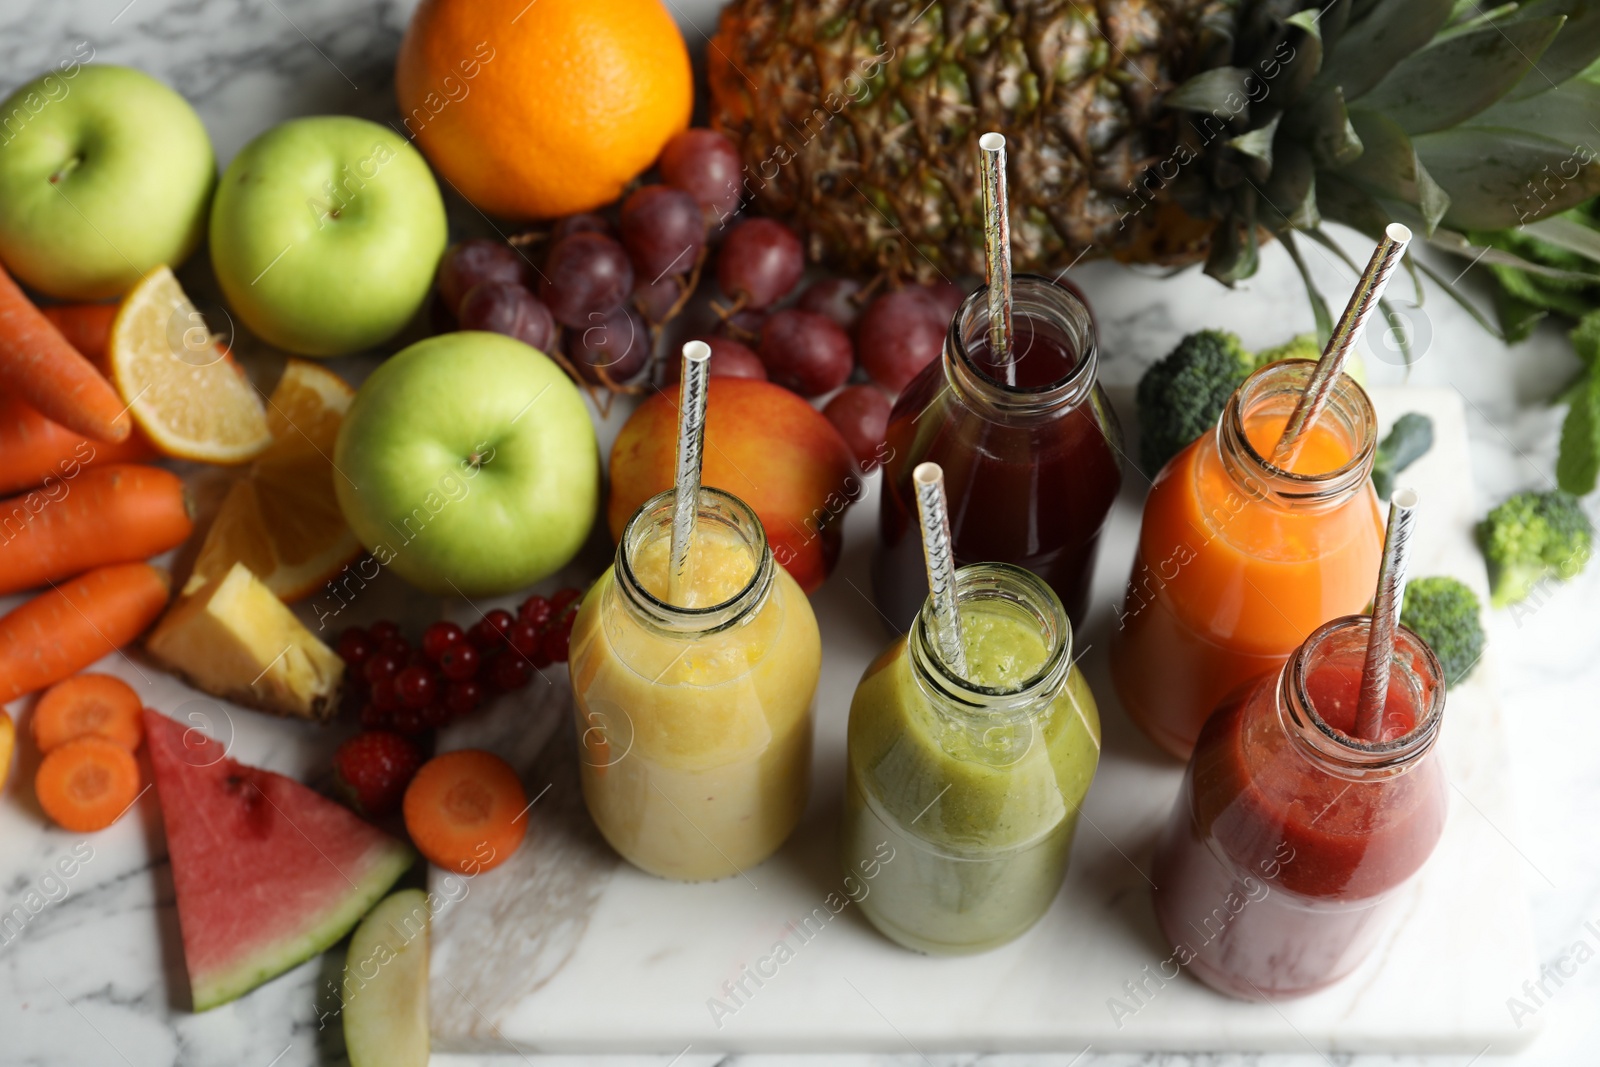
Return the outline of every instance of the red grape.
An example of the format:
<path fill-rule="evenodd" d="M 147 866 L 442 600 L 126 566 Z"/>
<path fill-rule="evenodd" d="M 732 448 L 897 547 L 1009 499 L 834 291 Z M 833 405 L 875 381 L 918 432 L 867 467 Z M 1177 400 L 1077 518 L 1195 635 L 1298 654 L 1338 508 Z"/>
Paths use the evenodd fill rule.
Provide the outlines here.
<path fill-rule="evenodd" d="M 718 284 L 729 297 L 742 298 L 746 307 L 763 308 L 775 303 L 790 292 L 799 281 L 804 269 L 804 254 L 799 238 L 782 223 L 766 218 L 752 218 L 738 224 L 728 235 L 718 257 Z"/>
<path fill-rule="evenodd" d="M 813 283 L 801 295 L 794 306 L 801 309 L 825 315 L 846 331 L 851 330 L 860 316 L 861 307 L 855 298 L 862 288 L 856 280 L 844 278 L 826 278 Z"/>
<path fill-rule="evenodd" d="M 759 338 L 761 328 L 767 316 L 765 311 L 750 309 L 743 309 L 721 320 L 715 328 L 716 336 L 724 336 L 748 345 L 756 342 Z"/>
<path fill-rule="evenodd" d="M 473 678 L 477 673 L 481 660 L 481 656 L 477 649 L 469 642 L 464 641 L 449 648 L 440 658 L 439 669 L 446 678 L 455 681 L 463 681 Z"/>
<path fill-rule="evenodd" d="M 891 393 L 898 393 L 928 364 L 939 357 L 949 321 L 935 297 L 924 287 L 915 286 L 884 294 L 874 300 L 863 315 L 856 332 L 856 339 L 862 365 L 872 379 Z"/>
<path fill-rule="evenodd" d="M 427 627 L 422 636 L 422 650 L 429 660 L 437 662 L 446 649 L 464 640 L 465 634 L 460 626 L 450 621 L 440 620 Z"/>
<path fill-rule="evenodd" d="M 486 693 L 483 684 L 475 680 L 450 682 L 446 688 L 443 703 L 453 716 L 460 717 L 470 713 L 483 703 Z"/>
<path fill-rule="evenodd" d="M 337 651 L 339 655 L 348 666 L 353 668 L 362 666 L 378 647 L 366 632 L 357 627 L 349 627 L 342 632 L 337 643 Z"/>
<path fill-rule="evenodd" d="M 531 678 L 533 668 L 527 659 L 514 654 L 506 654 L 495 659 L 490 668 L 490 680 L 496 688 L 509 691 L 523 687 Z"/>
<path fill-rule="evenodd" d="M 471 238 L 458 242 L 447 249 L 440 261 L 436 282 L 437 288 L 446 308 L 459 317 L 462 302 L 469 290 L 484 283 L 525 284 L 527 264 L 518 251 L 499 239 Z"/>
<path fill-rule="evenodd" d="M 767 372 L 759 356 L 745 344 L 727 337 L 714 336 L 701 338 L 711 349 L 711 356 L 708 362 L 708 374 L 713 377 L 722 376 L 766 380 Z M 682 359 L 667 360 L 666 380 L 669 384 L 681 380 Z"/>
<path fill-rule="evenodd" d="M 666 145 L 659 160 L 659 169 L 666 183 L 688 193 L 714 218 L 722 218 L 739 204 L 742 165 L 737 148 L 725 135 L 711 129 L 688 129 L 674 136 Z"/>
<path fill-rule="evenodd" d="M 539 284 L 539 296 L 561 324 L 578 329 L 591 325 L 591 314 L 604 314 L 621 305 L 633 289 L 634 271 L 626 251 L 616 240 L 602 234 L 586 231 L 568 235 L 555 243 L 550 252 L 543 277 Z"/>
<path fill-rule="evenodd" d="M 612 236 L 614 231 L 608 220 L 601 215 L 594 213 L 579 213 L 561 218 L 553 228 L 551 235 L 552 242 L 556 242 L 573 233 L 592 232 Z"/>
<path fill-rule="evenodd" d="M 653 282 L 640 280 L 633 290 L 632 303 L 647 321 L 658 324 L 664 322 L 683 292 L 683 284 L 677 276 L 670 275 Z"/>
<path fill-rule="evenodd" d="M 772 381 L 806 397 L 814 397 L 831 391 L 846 382 L 855 361 L 849 336 L 832 320 L 821 314 L 792 308 L 774 312 L 762 327 L 760 355 Z"/>
<path fill-rule="evenodd" d="M 879 453 L 885 437 L 891 406 L 888 396 L 876 385 L 847 385 L 823 407 L 823 414 L 839 431 L 862 469 L 869 472 L 883 461 Z"/>
<path fill-rule="evenodd" d="M 399 639 L 401 635 L 398 625 L 391 621 L 385 620 L 379 620 L 371 625 L 368 629 L 368 634 L 377 645 L 392 639 Z"/>
<path fill-rule="evenodd" d="M 646 185 L 634 191 L 621 207 L 619 223 L 621 238 L 639 272 L 652 281 L 668 274 L 687 274 L 693 267 L 705 243 L 705 220 L 700 207 L 688 192 L 665 185 Z"/>
<path fill-rule="evenodd" d="M 533 624 L 536 629 L 542 629 L 554 614 L 553 608 L 549 600 L 542 596 L 535 594 L 524 601 L 518 612 L 519 619 Z"/>
<path fill-rule="evenodd" d="M 402 704 L 407 707 L 421 709 L 431 704 L 437 694 L 438 686 L 435 676 L 431 670 L 422 666 L 408 666 L 395 676 L 394 682 Z"/>
<path fill-rule="evenodd" d="M 646 363 L 651 349 L 651 338 L 648 328 L 633 308 L 621 307 L 599 317 L 586 328 L 566 331 L 563 349 L 584 380 L 598 384 L 601 380 L 596 368 L 603 368 L 612 382 L 623 383 L 636 376 Z"/>
<path fill-rule="evenodd" d="M 556 326 L 551 311 L 524 286 L 512 283 L 490 282 L 473 287 L 465 296 L 460 305 L 459 322 L 461 329 L 489 331 L 512 337 L 542 351 L 547 350 L 555 337 Z"/>

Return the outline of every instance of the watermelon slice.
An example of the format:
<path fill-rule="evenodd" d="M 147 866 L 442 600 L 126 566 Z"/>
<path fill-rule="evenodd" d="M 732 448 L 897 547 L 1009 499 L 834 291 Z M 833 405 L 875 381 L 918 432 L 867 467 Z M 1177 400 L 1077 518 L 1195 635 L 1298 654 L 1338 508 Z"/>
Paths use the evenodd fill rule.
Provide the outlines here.
<path fill-rule="evenodd" d="M 185 957 L 196 1012 L 226 1003 L 328 948 L 346 934 L 415 861 L 412 848 L 364 822 L 349 810 L 285 776 L 240 764 L 227 756 L 223 745 L 161 714 L 145 708 L 146 737 L 165 824 Z"/>

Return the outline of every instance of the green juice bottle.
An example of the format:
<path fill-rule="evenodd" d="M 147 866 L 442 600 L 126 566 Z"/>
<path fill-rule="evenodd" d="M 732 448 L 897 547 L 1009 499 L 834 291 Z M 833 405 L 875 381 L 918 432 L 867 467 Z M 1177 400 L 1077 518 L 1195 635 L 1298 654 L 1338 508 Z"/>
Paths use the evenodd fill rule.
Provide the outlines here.
<path fill-rule="evenodd" d="M 945 955 L 975 953 L 1009 942 L 1030 928 L 1047 910 L 1062 883 L 1080 806 L 1097 768 L 1101 739 L 1096 703 L 1073 659 L 1071 626 L 1056 594 L 1031 572 L 1004 564 L 979 564 L 960 569 L 956 582 L 969 677 L 956 677 L 938 656 L 930 606 L 925 605 L 909 632 L 871 664 L 855 692 L 849 718 L 847 783 L 842 832 L 842 862 L 850 872 L 875 859 L 882 868 L 860 906 L 871 922 L 892 940 L 917 951 Z"/>

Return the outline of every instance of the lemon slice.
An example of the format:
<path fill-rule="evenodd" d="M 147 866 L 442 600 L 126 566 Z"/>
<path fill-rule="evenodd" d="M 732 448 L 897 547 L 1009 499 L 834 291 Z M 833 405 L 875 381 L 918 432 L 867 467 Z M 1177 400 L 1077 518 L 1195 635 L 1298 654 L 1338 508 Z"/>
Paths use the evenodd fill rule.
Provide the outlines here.
<path fill-rule="evenodd" d="M 257 456 L 272 441 L 262 399 L 219 339 L 207 330 L 203 320 L 165 265 L 149 273 L 124 297 L 113 323 L 108 349 L 112 378 L 135 420 L 159 450 L 173 457 L 223 464 L 243 463 Z"/>
<path fill-rule="evenodd" d="M 273 439 L 244 476 L 231 487 L 200 549 L 186 592 L 227 574 L 235 563 L 242 562 L 281 600 L 292 601 L 311 595 L 361 552 L 361 547 L 339 510 L 333 483 L 336 474 L 331 459 L 339 427 L 355 393 L 339 376 L 314 363 L 291 358 L 267 405 L 266 421 Z"/>

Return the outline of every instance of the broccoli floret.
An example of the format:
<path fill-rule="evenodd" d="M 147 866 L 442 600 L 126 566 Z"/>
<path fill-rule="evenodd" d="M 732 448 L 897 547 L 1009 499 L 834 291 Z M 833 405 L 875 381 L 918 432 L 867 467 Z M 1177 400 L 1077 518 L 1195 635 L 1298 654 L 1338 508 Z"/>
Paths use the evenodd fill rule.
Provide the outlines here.
<path fill-rule="evenodd" d="M 1236 335 L 1226 331 L 1204 330 L 1185 336 L 1171 353 L 1151 366 L 1140 379 L 1136 395 L 1141 441 L 1140 457 L 1142 467 L 1152 477 L 1172 456 L 1214 426 L 1232 393 L 1253 369 L 1255 363 Z"/>
<path fill-rule="evenodd" d="M 1502 608 L 1526 599 L 1538 584 L 1547 580 L 1565 581 L 1577 575 L 1587 563 L 1592 549 L 1594 529 L 1577 496 L 1560 490 L 1545 492 L 1522 492 L 1493 509 L 1477 528 L 1478 541 L 1488 564 L 1492 605 Z"/>
<path fill-rule="evenodd" d="M 1256 352 L 1253 370 L 1284 359 L 1301 359 L 1315 361 L 1322 356 L 1322 347 L 1315 334 L 1299 334 L 1283 344 Z M 1366 386 L 1366 374 L 1364 361 L 1359 351 L 1352 349 L 1347 356 L 1343 371 L 1361 386 Z"/>
<path fill-rule="evenodd" d="M 1389 432 L 1378 445 L 1371 477 L 1378 496 L 1386 501 L 1390 498 L 1396 477 L 1419 458 L 1430 450 L 1434 442 L 1433 424 L 1428 416 L 1413 411 L 1399 417 Z"/>
<path fill-rule="evenodd" d="M 1472 590 L 1458 580 L 1448 577 L 1426 577 L 1411 581 L 1406 588 L 1400 621 L 1428 644 L 1440 661 L 1448 684 L 1457 685 L 1467 677 L 1481 656 L 1486 642 L 1486 636 L 1480 620 L 1480 602 Z"/>

